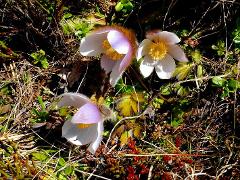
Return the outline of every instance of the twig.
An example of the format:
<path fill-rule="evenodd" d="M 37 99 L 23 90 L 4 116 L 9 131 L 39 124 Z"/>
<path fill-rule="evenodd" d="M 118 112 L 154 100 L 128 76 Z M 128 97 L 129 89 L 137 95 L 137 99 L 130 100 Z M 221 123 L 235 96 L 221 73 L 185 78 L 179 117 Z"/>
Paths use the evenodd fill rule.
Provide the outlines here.
<path fill-rule="evenodd" d="M 98 175 L 86 172 L 82 171 L 78 169 L 75 169 L 75 171 L 77 171 L 83 174 L 91 175 L 95 177 L 107 180 L 111 180 L 111 179 Z"/>
<path fill-rule="evenodd" d="M 163 153 L 157 154 L 159 153 L 155 154 L 153 154 L 147 153 L 149 154 L 145 153 L 147 154 L 123 154 L 123 157 L 147 157 L 162 156 L 167 156 L 165 155 L 170 156 L 177 156 L 192 157 L 200 157 L 209 156 L 211 155 L 197 154 L 173 154 Z"/>
<path fill-rule="evenodd" d="M 220 77 L 226 77 L 230 75 L 231 75 L 231 73 L 227 73 L 227 74 L 212 76 L 207 76 L 199 78 L 189 79 L 190 80 L 179 81 L 175 83 L 177 84 L 181 84 L 187 82 L 191 82 L 204 80 L 208 80 L 213 78 L 217 76 Z"/>

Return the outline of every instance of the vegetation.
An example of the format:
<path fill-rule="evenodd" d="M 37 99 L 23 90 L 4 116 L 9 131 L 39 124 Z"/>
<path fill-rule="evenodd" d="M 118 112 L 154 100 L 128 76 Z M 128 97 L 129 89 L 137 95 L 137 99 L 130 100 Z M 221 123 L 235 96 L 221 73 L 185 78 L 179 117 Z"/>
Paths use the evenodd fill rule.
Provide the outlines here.
<path fill-rule="evenodd" d="M 73 179 L 186 179 L 240 179 L 240 130 L 240 3 L 236 1 L 216 1 L 206 0 L 202 1 L 180 0 L 164 1 L 138 0 L 77 0 L 73 1 L 59 0 L 54 1 L 42 0 L 2 0 L 0 7 L 0 114 L 0 179 L 58 179 L 62 180 Z M 188 57 L 189 63 L 178 62 L 174 75 L 171 79 L 164 80 L 159 78 L 155 72 L 145 79 L 141 74 L 139 68 L 139 61 L 134 60 L 115 87 L 109 85 L 109 75 L 104 72 L 100 65 L 99 57 L 84 57 L 79 52 L 79 46 L 81 39 L 87 35 L 90 31 L 105 25 L 119 25 L 133 30 L 137 36 L 138 43 L 145 39 L 145 33 L 151 30 L 163 30 L 176 33 L 181 39 L 180 45 Z M 61 137 L 61 129 L 65 120 L 71 118 L 75 110 L 56 107 L 58 96 L 65 92 L 78 92 L 86 95 L 98 104 L 103 104 L 107 106 L 113 111 L 113 116 L 104 122 L 104 130 L 102 143 L 95 154 L 91 154 L 86 150 L 88 146 L 74 146 Z"/>

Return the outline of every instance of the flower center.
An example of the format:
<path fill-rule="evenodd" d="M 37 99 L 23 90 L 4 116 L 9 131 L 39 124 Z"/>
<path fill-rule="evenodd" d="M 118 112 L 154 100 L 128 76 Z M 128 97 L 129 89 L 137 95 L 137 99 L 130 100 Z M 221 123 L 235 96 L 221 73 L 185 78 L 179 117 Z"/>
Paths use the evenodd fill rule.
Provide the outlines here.
<path fill-rule="evenodd" d="M 167 47 L 165 43 L 163 42 L 154 42 L 149 46 L 149 50 L 148 53 L 150 57 L 154 60 L 161 60 L 166 56 L 167 52 Z"/>
<path fill-rule="evenodd" d="M 102 46 L 105 51 L 105 53 L 110 59 L 115 60 L 120 60 L 122 58 L 123 54 L 119 54 L 116 50 L 113 49 L 108 41 L 109 40 L 104 40 L 102 44 Z"/>
<path fill-rule="evenodd" d="M 88 128 L 89 127 L 93 125 L 94 124 L 86 124 L 80 123 L 76 125 L 78 126 L 77 127 L 80 129 Z"/>

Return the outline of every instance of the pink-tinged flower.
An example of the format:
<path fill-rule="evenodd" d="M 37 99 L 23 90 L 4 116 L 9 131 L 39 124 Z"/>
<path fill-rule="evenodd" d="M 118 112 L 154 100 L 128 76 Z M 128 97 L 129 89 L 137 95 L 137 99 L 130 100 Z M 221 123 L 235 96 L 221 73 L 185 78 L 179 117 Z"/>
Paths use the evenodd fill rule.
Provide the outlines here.
<path fill-rule="evenodd" d="M 101 142 L 102 138 L 102 134 L 104 129 L 103 126 L 103 120 L 104 116 L 101 112 L 96 104 L 92 103 L 90 99 L 87 97 L 81 94 L 77 93 L 66 93 L 62 95 L 60 100 L 58 104 L 58 107 L 67 106 L 72 106 L 76 108 L 78 108 L 78 110 L 74 115 L 71 120 L 67 120 L 64 124 L 62 128 L 62 136 L 66 138 L 67 140 L 76 145 L 83 145 L 90 144 L 88 148 L 89 151 L 93 154 L 95 153 Z"/>
<path fill-rule="evenodd" d="M 101 67 L 105 70 L 106 74 L 111 72 L 110 77 L 110 85 L 115 86 L 117 82 L 120 78 L 125 70 L 130 65 L 135 54 L 136 46 L 136 39 L 134 33 L 131 31 L 122 27 L 116 26 L 107 26 L 98 29 L 92 32 L 85 37 L 81 40 L 80 49 L 80 53 L 85 56 L 96 56 L 101 55 Z"/>
<path fill-rule="evenodd" d="M 140 65 L 140 71 L 144 77 L 148 77 L 153 72 L 154 68 L 157 74 L 160 79 L 170 79 L 172 76 L 176 68 L 176 65 L 174 59 L 175 59 L 182 62 L 187 62 L 188 60 L 183 50 L 176 44 L 180 42 L 180 40 L 177 35 L 171 32 L 163 31 L 154 31 L 156 32 L 151 32 L 146 35 L 146 39 L 143 40 L 139 46 L 137 53 L 137 60 L 140 60 L 143 56 L 143 59 Z"/>

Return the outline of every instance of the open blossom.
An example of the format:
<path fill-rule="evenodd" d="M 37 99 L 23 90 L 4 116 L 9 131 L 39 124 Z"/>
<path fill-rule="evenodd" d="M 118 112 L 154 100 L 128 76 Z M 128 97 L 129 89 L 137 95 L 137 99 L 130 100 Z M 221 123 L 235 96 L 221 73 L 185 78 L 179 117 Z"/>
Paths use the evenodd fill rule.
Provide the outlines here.
<path fill-rule="evenodd" d="M 187 62 L 188 60 L 185 54 L 181 48 L 176 44 L 180 42 L 180 40 L 177 35 L 171 32 L 163 31 L 156 31 L 154 32 L 148 33 L 146 36 L 147 39 L 144 39 L 139 46 L 137 53 L 137 60 L 140 60 L 143 56 L 143 59 L 140 65 L 140 70 L 143 76 L 146 77 L 150 76 L 154 69 L 160 79 L 170 79 L 172 76 L 176 68 L 176 65 L 174 59 L 175 59 L 182 62 Z"/>
<path fill-rule="evenodd" d="M 88 148 L 89 151 L 94 154 L 100 144 L 102 139 L 103 127 L 103 115 L 97 105 L 92 102 L 91 102 L 89 98 L 81 94 L 77 93 L 66 93 L 62 95 L 60 100 L 58 104 L 58 107 L 67 106 L 72 106 L 76 108 L 78 108 L 78 110 L 74 115 L 71 120 L 67 120 L 64 124 L 62 128 L 62 136 L 66 138 L 67 140 L 76 145 L 83 145 L 90 144 Z"/>
<path fill-rule="evenodd" d="M 96 56 L 101 55 L 101 67 L 105 70 L 106 74 L 111 72 L 110 77 L 110 85 L 115 86 L 117 82 L 121 77 L 123 73 L 130 64 L 132 60 L 135 53 L 136 45 L 136 40 L 135 36 L 133 32 L 122 27 L 116 26 L 105 26 L 107 27 L 100 28 L 92 32 L 85 37 L 81 40 L 80 49 L 80 53 L 85 56 Z"/>

